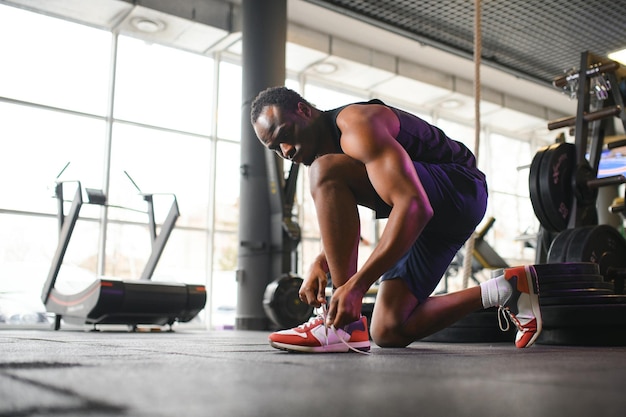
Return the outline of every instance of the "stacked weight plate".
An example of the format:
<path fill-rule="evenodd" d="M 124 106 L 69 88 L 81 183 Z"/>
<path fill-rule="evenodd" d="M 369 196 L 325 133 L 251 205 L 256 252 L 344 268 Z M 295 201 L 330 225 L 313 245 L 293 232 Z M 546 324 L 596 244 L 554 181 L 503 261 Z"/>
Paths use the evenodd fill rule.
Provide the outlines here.
<path fill-rule="evenodd" d="M 537 340 L 537 344 L 568 345 L 589 345 L 593 346 L 626 345 L 626 295 L 616 294 L 612 281 L 608 283 L 600 272 L 600 264 L 589 262 L 567 262 L 535 265 L 538 276 L 540 306 L 543 320 L 543 331 Z"/>
<path fill-rule="evenodd" d="M 425 342 L 464 343 L 483 343 L 514 342 L 517 329 L 512 323 L 507 331 L 502 331 L 498 325 L 497 308 L 493 307 L 472 313 L 452 325 L 421 340 Z"/>

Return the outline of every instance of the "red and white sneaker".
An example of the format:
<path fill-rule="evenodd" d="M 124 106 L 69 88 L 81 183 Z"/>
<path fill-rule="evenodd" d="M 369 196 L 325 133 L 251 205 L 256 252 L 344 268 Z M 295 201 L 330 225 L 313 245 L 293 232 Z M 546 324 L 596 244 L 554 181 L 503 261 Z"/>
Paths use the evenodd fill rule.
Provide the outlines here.
<path fill-rule="evenodd" d="M 364 315 L 358 320 L 340 329 L 325 326 L 325 314 L 320 314 L 302 325 L 289 329 L 278 331 L 270 334 L 269 341 L 271 346 L 278 349 L 292 351 L 318 353 L 356 351 L 360 353 L 367 353 L 370 349 L 370 344 L 367 323 L 367 319 Z"/>
<path fill-rule="evenodd" d="M 506 268 L 504 271 L 504 277 L 512 287 L 512 295 L 503 304 L 499 306 L 499 313 L 498 317 L 501 330 L 506 331 L 510 328 L 506 316 L 502 316 L 502 312 L 506 312 L 518 329 L 515 341 L 516 347 L 523 348 L 531 346 L 536 340 L 540 334 L 542 329 L 542 320 L 539 304 L 537 275 L 534 266 L 518 266 L 520 267 Z M 501 317 L 504 317 L 507 326 L 502 325 Z"/>

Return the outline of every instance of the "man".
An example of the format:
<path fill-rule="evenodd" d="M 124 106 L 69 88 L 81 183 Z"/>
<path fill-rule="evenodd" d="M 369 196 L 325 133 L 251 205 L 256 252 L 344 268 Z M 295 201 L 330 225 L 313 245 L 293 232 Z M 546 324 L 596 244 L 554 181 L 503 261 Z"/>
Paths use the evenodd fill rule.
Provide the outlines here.
<path fill-rule="evenodd" d="M 325 290 L 329 273 L 334 290 L 325 317 L 314 317 L 304 325 L 270 334 L 270 344 L 279 349 L 310 352 L 365 351 L 370 347 L 366 318 L 361 316 L 362 298 L 371 285 L 380 280 L 370 328 L 372 339 L 379 347 L 402 347 L 448 326 L 464 316 L 481 308 L 499 306 L 507 312 L 518 328 L 517 347 L 531 346 L 541 330 L 535 272 L 532 266 L 507 269 L 503 275 L 474 287 L 435 297 L 430 296 L 457 252 L 484 216 L 487 202 L 487 189 L 484 174 L 476 168 L 475 157 L 464 145 L 447 137 L 441 130 L 415 116 L 376 100 L 351 104 L 328 111 L 319 110 L 295 92 L 284 87 L 274 87 L 261 92 L 251 106 L 251 121 L 257 135 L 264 146 L 286 159 L 309 166 L 310 187 L 317 214 L 323 249 L 312 264 L 298 294 L 302 301 L 319 308 L 326 303 Z M 357 271 L 357 253 L 360 234 L 357 204 L 374 209 L 377 217 L 389 219 L 379 242 L 361 269 Z"/>

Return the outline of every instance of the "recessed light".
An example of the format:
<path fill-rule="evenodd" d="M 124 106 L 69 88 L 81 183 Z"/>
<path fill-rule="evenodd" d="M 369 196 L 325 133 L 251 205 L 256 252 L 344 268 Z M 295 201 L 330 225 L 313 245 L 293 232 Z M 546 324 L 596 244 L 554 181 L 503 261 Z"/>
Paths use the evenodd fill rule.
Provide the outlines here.
<path fill-rule="evenodd" d="M 131 22 L 134 27 L 140 31 L 147 33 L 154 33 L 162 30 L 165 28 L 165 24 L 161 21 L 142 17 L 133 18 Z"/>
<path fill-rule="evenodd" d="M 338 68 L 336 64 L 331 62 L 324 62 L 317 64 L 314 66 L 314 70 L 319 73 L 322 74 L 330 74 L 336 71 L 337 71 Z"/>
<path fill-rule="evenodd" d="M 626 65 L 626 49 L 621 49 L 623 50 L 616 51 L 608 54 L 608 57 L 613 60 L 616 61 L 620 62 L 622 64 Z"/>
<path fill-rule="evenodd" d="M 443 101 L 439 103 L 440 108 L 451 109 L 455 109 L 460 107 L 464 104 L 461 100 L 457 99 L 449 99 Z"/>

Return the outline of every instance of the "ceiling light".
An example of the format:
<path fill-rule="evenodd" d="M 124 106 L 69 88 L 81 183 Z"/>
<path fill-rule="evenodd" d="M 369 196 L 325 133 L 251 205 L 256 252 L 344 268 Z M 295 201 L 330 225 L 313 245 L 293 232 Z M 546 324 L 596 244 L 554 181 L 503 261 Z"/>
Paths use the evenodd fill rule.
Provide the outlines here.
<path fill-rule="evenodd" d="M 314 66 L 314 70 L 319 73 L 322 74 L 330 74 L 336 71 L 337 71 L 338 68 L 336 64 L 331 62 L 324 62 L 317 64 Z"/>
<path fill-rule="evenodd" d="M 439 104 L 440 107 L 446 109 L 455 109 L 460 107 L 464 104 L 461 100 L 455 99 L 449 99 L 441 102 Z"/>
<path fill-rule="evenodd" d="M 140 17 L 135 17 L 131 22 L 134 27 L 140 31 L 147 33 L 154 33 L 162 30 L 165 28 L 165 24 L 159 20 L 151 19 Z"/>
<path fill-rule="evenodd" d="M 621 49 L 623 50 L 616 51 L 609 54 L 608 55 L 609 58 L 622 64 L 626 65 L 626 49 Z"/>

